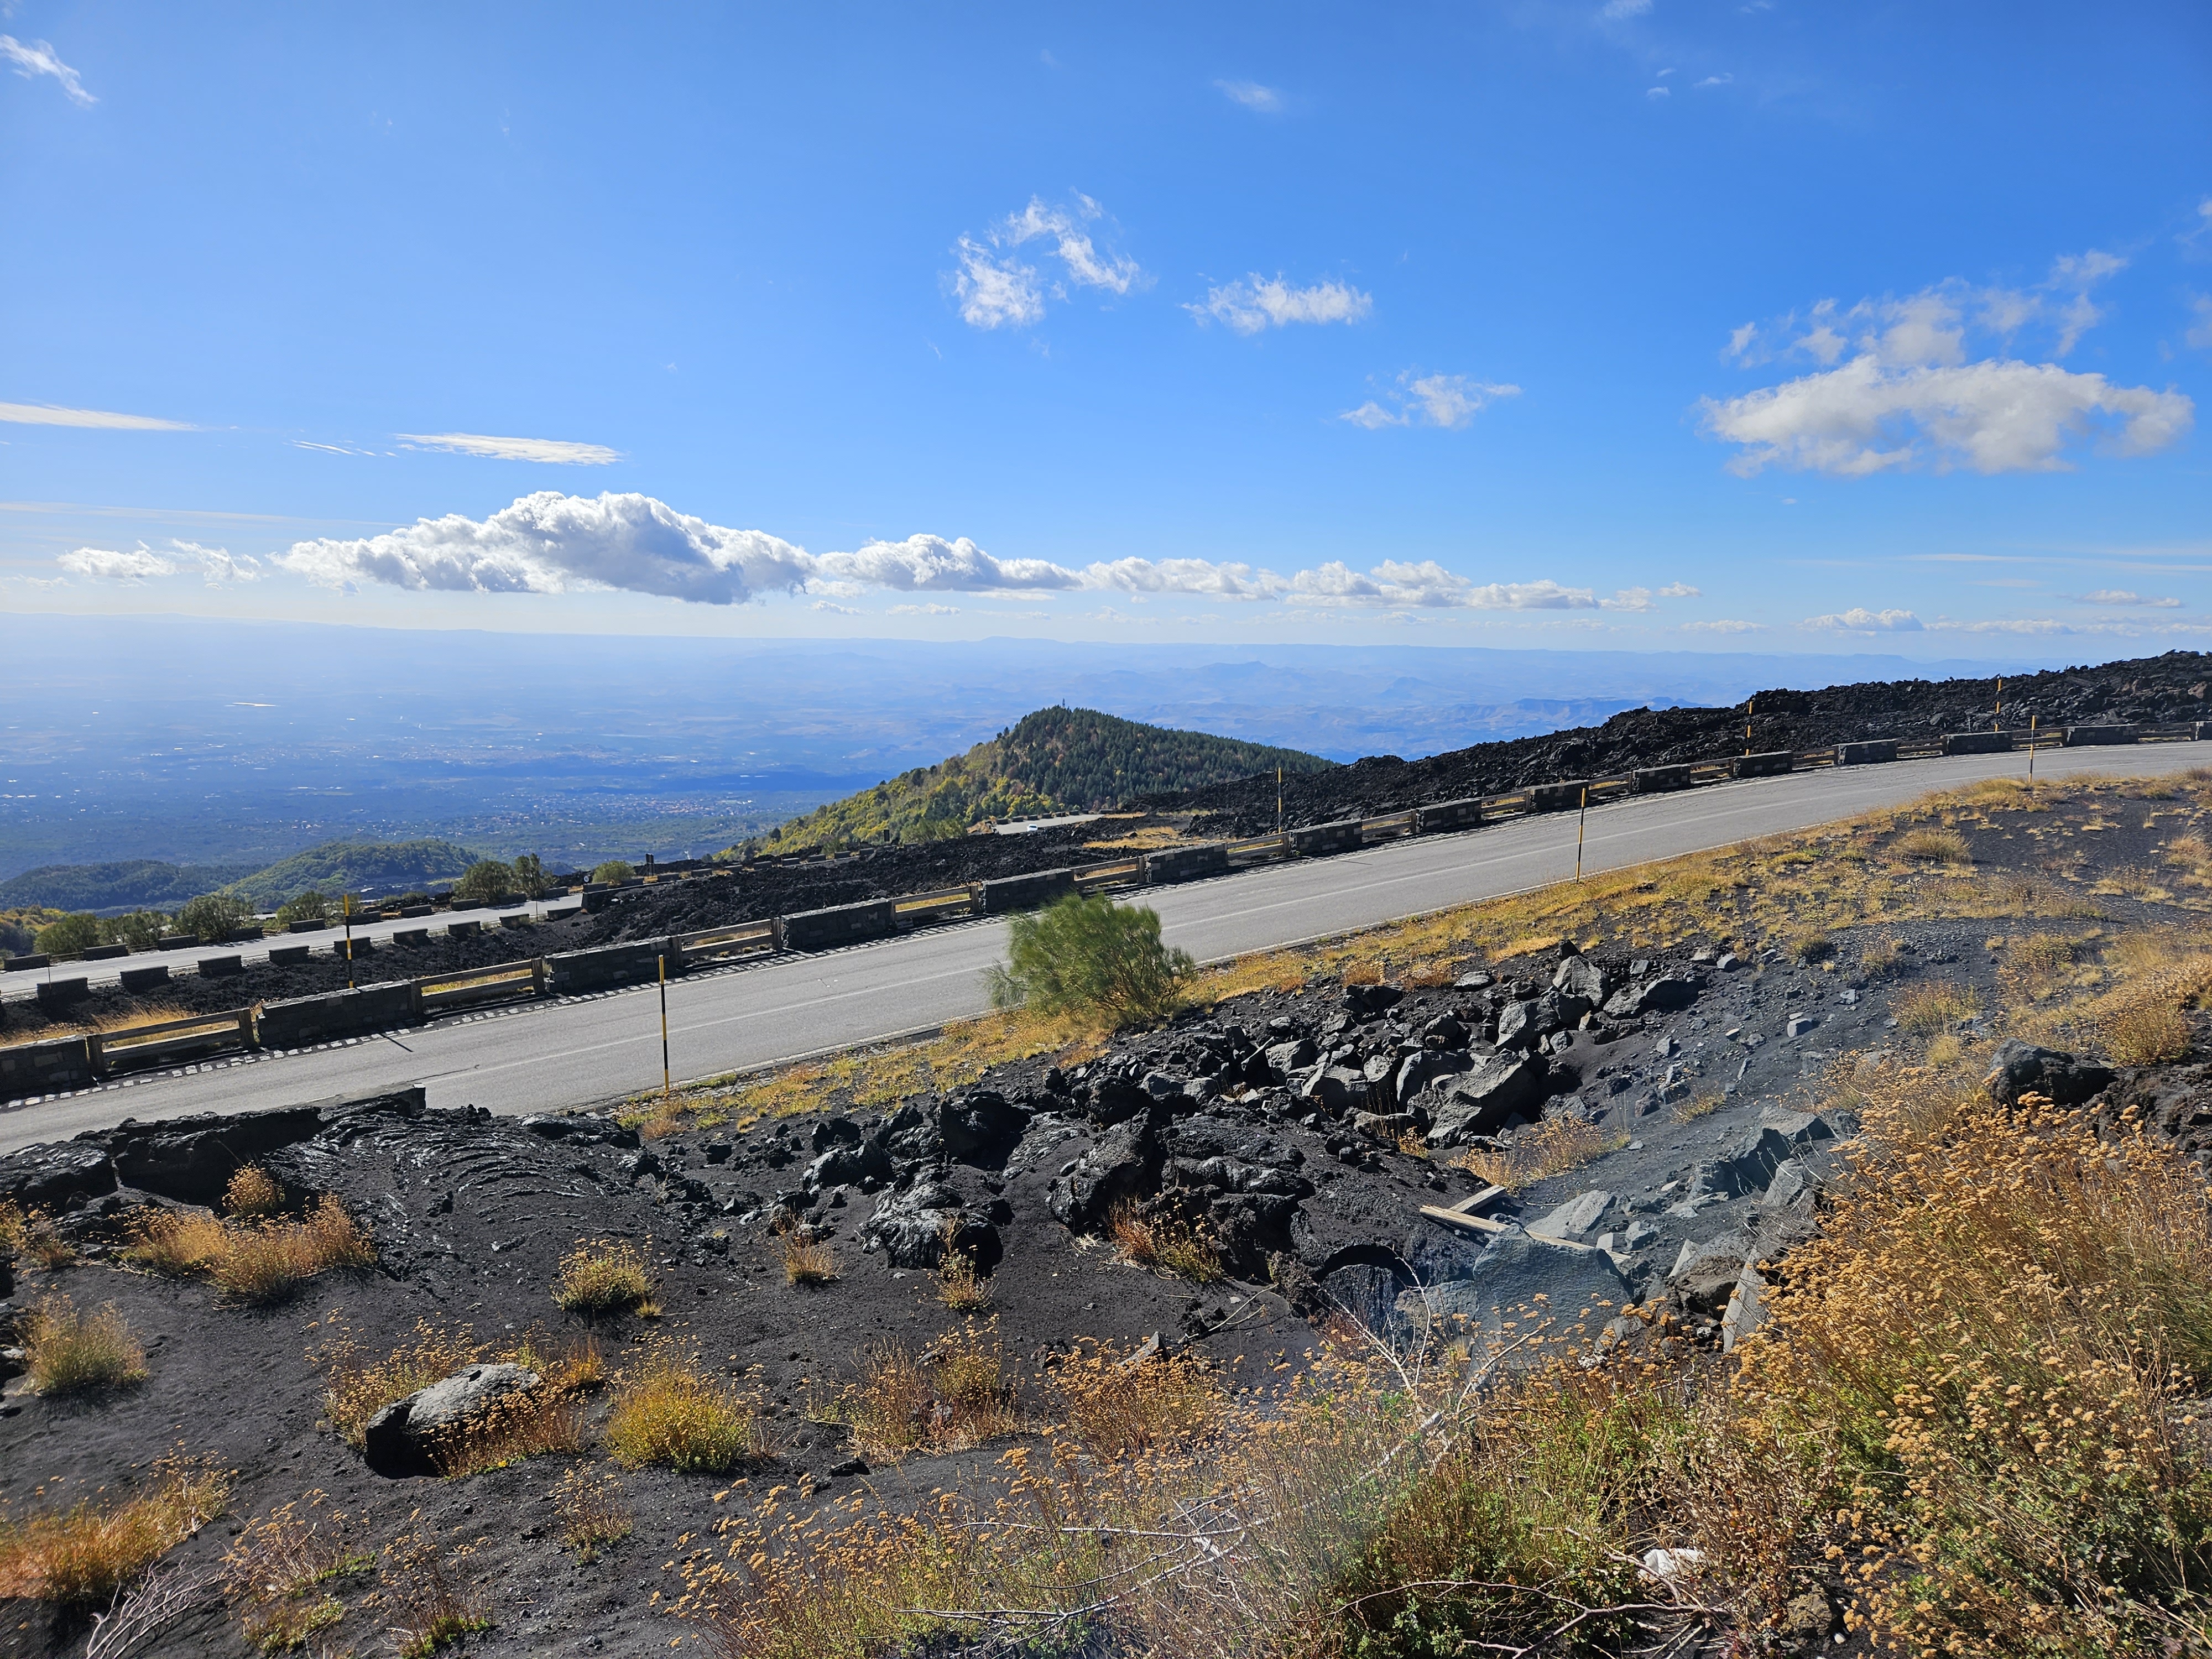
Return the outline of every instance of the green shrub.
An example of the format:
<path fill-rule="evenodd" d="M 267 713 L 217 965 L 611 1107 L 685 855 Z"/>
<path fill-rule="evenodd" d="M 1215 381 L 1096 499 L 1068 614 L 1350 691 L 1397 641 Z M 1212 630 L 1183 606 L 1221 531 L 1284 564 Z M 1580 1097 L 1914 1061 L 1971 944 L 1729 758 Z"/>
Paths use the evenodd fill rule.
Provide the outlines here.
<path fill-rule="evenodd" d="M 533 900 L 542 898 L 548 890 L 549 884 L 538 856 L 533 854 L 526 854 L 516 857 L 512 866 L 515 889 L 524 896 Z"/>
<path fill-rule="evenodd" d="M 507 865 L 498 860 L 484 860 L 472 864 L 454 885 L 453 894 L 456 902 L 480 904 L 503 902 L 514 897 L 516 890 L 514 871 Z"/>
<path fill-rule="evenodd" d="M 134 951 L 152 949 L 164 930 L 167 919 L 160 911 L 141 908 L 121 916 L 105 919 L 100 924 L 101 942 L 105 944 L 122 944 Z"/>
<path fill-rule="evenodd" d="M 989 970 L 989 988 L 994 1007 L 1028 1006 L 1042 1012 L 1097 1016 L 1120 1025 L 1152 1022 L 1172 1013 L 1184 981 L 1196 969 L 1188 952 L 1162 945 L 1159 916 L 1150 908 L 1119 906 L 1103 896 L 1069 896 L 1041 911 L 1011 918 L 1007 964 Z"/>
<path fill-rule="evenodd" d="M 618 859 L 610 859 L 596 866 L 590 873 L 590 879 L 593 884 L 612 884 L 629 881 L 635 878 L 635 872 L 631 864 Z"/>
<path fill-rule="evenodd" d="M 294 896 L 276 911 L 275 919 L 277 923 L 288 926 L 295 921 L 328 921 L 331 908 L 330 900 L 319 890 L 312 889 Z"/>
<path fill-rule="evenodd" d="M 38 952 L 57 957 L 74 957 L 100 943 L 99 920 L 88 912 L 67 915 L 38 930 L 35 941 Z"/>
<path fill-rule="evenodd" d="M 188 902 L 175 915 L 177 931 L 190 933 L 208 944 L 222 943 L 252 920 L 252 908 L 241 898 L 225 891 L 200 896 Z"/>

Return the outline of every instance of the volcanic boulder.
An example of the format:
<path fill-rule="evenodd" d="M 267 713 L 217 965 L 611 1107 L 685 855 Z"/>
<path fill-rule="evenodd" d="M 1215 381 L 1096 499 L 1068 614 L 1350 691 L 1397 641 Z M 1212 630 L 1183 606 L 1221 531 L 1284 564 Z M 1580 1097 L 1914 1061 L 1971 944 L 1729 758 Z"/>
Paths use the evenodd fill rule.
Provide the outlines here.
<path fill-rule="evenodd" d="M 519 1399 L 540 1384 L 540 1374 L 511 1363 L 474 1364 L 378 1410 L 364 1426 L 362 1447 L 365 1460 L 374 1472 L 392 1477 L 438 1474 L 439 1460 L 457 1435 L 489 1415 L 504 1401 Z"/>
<path fill-rule="evenodd" d="M 1982 1084 L 1984 1090 L 1996 1102 L 2011 1106 L 2029 1092 L 2044 1096 L 2060 1106 L 2081 1104 L 2112 1084 L 2116 1074 L 2106 1067 L 2078 1060 L 2073 1054 L 2044 1048 L 2014 1038 L 2001 1042 L 1992 1054 L 1992 1067 Z"/>

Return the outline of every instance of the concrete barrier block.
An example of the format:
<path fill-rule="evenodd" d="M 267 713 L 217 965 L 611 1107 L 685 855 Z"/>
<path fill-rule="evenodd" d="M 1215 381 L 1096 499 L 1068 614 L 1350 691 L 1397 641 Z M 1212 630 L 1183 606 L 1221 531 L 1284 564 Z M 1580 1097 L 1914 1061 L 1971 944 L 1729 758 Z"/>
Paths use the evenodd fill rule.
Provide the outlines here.
<path fill-rule="evenodd" d="M 507 929 L 520 929 L 534 925 L 533 918 L 526 912 L 517 912 L 499 917 L 501 927 Z"/>
<path fill-rule="evenodd" d="M 672 975 L 681 969 L 680 952 L 671 939 L 654 939 L 555 954 L 545 958 L 549 988 L 556 994 L 570 994 L 624 985 L 649 982 L 658 978 L 659 957 L 667 955 Z"/>
<path fill-rule="evenodd" d="M 1426 835 L 1477 828 L 1482 822 L 1480 799 L 1477 797 L 1431 804 L 1418 809 L 1416 818 L 1417 833 Z"/>
<path fill-rule="evenodd" d="M 120 943 L 88 947 L 80 953 L 80 959 L 87 961 L 110 960 L 130 955 L 130 946 Z"/>
<path fill-rule="evenodd" d="M 88 980 L 82 976 L 40 981 L 36 988 L 37 1000 L 43 1007 L 51 1008 L 66 1006 L 86 998 L 89 994 Z"/>
<path fill-rule="evenodd" d="M 243 971 L 242 957 L 238 954 L 202 957 L 197 964 L 198 974 L 203 977 L 222 977 L 238 975 Z"/>
<path fill-rule="evenodd" d="M 167 982 L 170 977 L 169 964 L 161 963 L 122 969 L 120 975 L 121 988 L 127 993 L 138 993 Z"/>
<path fill-rule="evenodd" d="M 196 934 L 175 934 L 164 937 L 157 940 L 155 949 L 164 951 L 198 947 L 203 943 Z"/>
<path fill-rule="evenodd" d="M 895 901 L 885 899 L 799 913 L 779 919 L 779 945 L 785 950 L 819 950 L 888 936 L 896 929 Z"/>
<path fill-rule="evenodd" d="M 429 930 L 426 927 L 395 930 L 391 938 L 395 945 L 409 947 L 427 946 Z"/>
<path fill-rule="evenodd" d="M 1835 749 L 1835 765 L 1841 766 L 1892 763 L 1898 759 L 1899 742 L 1895 739 L 1878 739 L 1838 744 Z"/>
<path fill-rule="evenodd" d="M 292 921 L 287 925 L 287 932 L 294 933 L 317 932 L 325 929 L 329 925 L 326 920 L 317 918 Z"/>
<path fill-rule="evenodd" d="M 480 918 L 461 921 L 449 921 L 445 930 L 448 938 L 463 938 L 480 933 L 483 924 Z"/>
<path fill-rule="evenodd" d="M 270 1003 L 264 1006 L 258 1024 L 259 1041 L 264 1048 L 289 1048 L 368 1034 L 416 1022 L 418 996 L 411 981 L 400 981 Z"/>
<path fill-rule="evenodd" d="M 1346 820 L 1294 830 L 1289 832 L 1290 850 L 1295 857 L 1324 856 L 1358 849 L 1364 841 L 1358 820 Z"/>
<path fill-rule="evenodd" d="M 1227 872 L 1229 866 L 1227 849 L 1224 844 L 1215 843 L 1208 845 L 1166 848 L 1146 855 L 1143 860 L 1145 880 L 1147 885 L 1168 884 Z"/>
<path fill-rule="evenodd" d="M 2011 733 L 1993 730 L 1986 732 L 1958 732 L 1944 734 L 1942 750 L 1945 756 L 1970 755 L 2011 751 L 2014 745 Z"/>
<path fill-rule="evenodd" d="M 33 970 L 47 967 L 52 960 L 48 955 L 41 953 L 27 953 L 8 958 L 0 967 L 9 972 Z"/>
<path fill-rule="evenodd" d="M 1072 868 L 1060 868 L 989 880 L 981 883 L 984 914 L 1000 914 L 1040 908 L 1076 890 Z"/>
<path fill-rule="evenodd" d="M 304 963 L 309 959 L 310 947 L 305 945 L 273 946 L 269 952 L 268 960 L 273 965 L 290 965 Z"/>
<path fill-rule="evenodd" d="M 1675 791 L 1692 787 L 1692 769 L 1687 763 L 1633 769 L 1629 775 L 1631 793 L 1638 795 Z"/>
<path fill-rule="evenodd" d="M 2135 744 L 2137 740 L 2136 727 L 2126 725 L 2071 726 L 2066 729 L 2063 742 L 2064 747 L 2103 746 Z"/>
<path fill-rule="evenodd" d="M 580 902 L 556 908 L 548 908 L 544 914 L 544 920 L 548 922 L 556 922 L 567 920 L 582 914 L 584 907 Z"/>
<path fill-rule="evenodd" d="M 349 940 L 342 939 L 331 942 L 331 955 L 337 960 L 358 960 L 365 958 L 373 954 L 374 948 L 374 939 L 365 937 L 356 937 Z"/>
<path fill-rule="evenodd" d="M 87 1041 L 81 1036 L 0 1048 L 0 1098 L 13 1100 L 88 1086 L 95 1081 Z"/>
<path fill-rule="evenodd" d="M 434 905 L 425 903 L 403 907 L 398 913 L 403 919 L 415 919 L 429 916 L 434 913 Z"/>
<path fill-rule="evenodd" d="M 1730 762 L 1731 775 L 1740 778 L 1776 775 L 1788 773 L 1794 769 L 1796 759 L 1795 750 L 1783 750 L 1735 757 Z"/>
<path fill-rule="evenodd" d="M 1586 781 L 1571 781 L 1537 785 L 1527 791 L 1531 812 L 1548 812 L 1580 810 L 1588 785 Z"/>

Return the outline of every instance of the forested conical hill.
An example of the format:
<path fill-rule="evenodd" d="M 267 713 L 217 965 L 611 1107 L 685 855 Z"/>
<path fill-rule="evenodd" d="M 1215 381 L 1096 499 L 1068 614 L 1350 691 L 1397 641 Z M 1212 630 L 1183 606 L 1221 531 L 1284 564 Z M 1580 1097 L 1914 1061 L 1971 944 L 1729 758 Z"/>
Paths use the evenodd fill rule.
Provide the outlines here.
<path fill-rule="evenodd" d="M 1054 707 L 1034 712 L 988 741 L 932 767 L 917 768 L 787 823 L 772 832 L 763 850 L 787 853 L 819 847 L 931 840 L 956 835 L 984 820 L 1100 810 L 1135 796 L 1206 787 L 1283 768 L 1287 774 L 1325 770 L 1334 763 L 1306 752 L 1122 720 L 1092 710 Z"/>

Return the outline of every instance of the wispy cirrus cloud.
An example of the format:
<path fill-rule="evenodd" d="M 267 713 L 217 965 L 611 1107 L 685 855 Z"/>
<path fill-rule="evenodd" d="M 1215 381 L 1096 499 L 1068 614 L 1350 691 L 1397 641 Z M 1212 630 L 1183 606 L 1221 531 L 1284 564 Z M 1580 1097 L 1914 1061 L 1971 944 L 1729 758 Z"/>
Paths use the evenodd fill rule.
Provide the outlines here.
<path fill-rule="evenodd" d="M 0 402 L 0 422 L 116 430 L 186 431 L 198 429 L 190 424 L 152 416 L 52 405 Z"/>
<path fill-rule="evenodd" d="M 2075 597 L 2076 603 L 2092 605 L 2166 609 L 2181 609 L 2185 602 L 2177 596 L 2144 596 L 2126 589 L 2099 589 Z"/>
<path fill-rule="evenodd" d="M 1285 106 L 1284 96 L 1279 89 L 1249 80 L 1218 79 L 1213 84 L 1231 100 L 1248 109 L 1262 113 L 1279 113 Z"/>
<path fill-rule="evenodd" d="M 9 35 L 0 33 L 0 59 L 10 64 L 18 76 L 28 79 L 44 76 L 54 78 L 71 101 L 88 108 L 99 100 L 82 86 L 78 72 L 62 60 L 49 42 L 40 40 L 27 45 Z"/>
<path fill-rule="evenodd" d="M 1255 335 L 1271 328 L 1302 324 L 1355 323 L 1372 313 L 1373 296 L 1341 280 L 1331 278 L 1302 288 L 1291 284 L 1279 273 L 1271 279 L 1255 274 L 1210 289 L 1204 301 L 1187 302 L 1183 307 L 1202 324 L 1218 320 L 1241 334 Z"/>
<path fill-rule="evenodd" d="M 620 453 L 605 446 L 569 441 L 460 433 L 428 434 L 393 434 L 404 446 L 491 459 L 565 465 L 599 465 L 612 464 L 623 459 Z"/>
<path fill-rule="evenodd" d="M 1681 632 L 1705 633 L 1723 635 L 1735 635 L 1762 629 L 1763 625 L 1748 620 L 1720 618 L 1680 623 Z"/>
<path fill-rule="evenodd" d="M 1393 386 L 1383 391 L 1382 402 L 1372 398 L 1354 409 L 1340 412 L 1338 418 L 1373 431 L 1393 427 L 1429 426 L 1454 430 L 1467 426 L 1476 413 L 1494 400 L 1520 395 L 1521 388 L 1514 384 L 1480 382 L 1462 375 L 1419 374 L 1409 369 L 1399 374 Z"/>
<path fill-rule="evenodd" d="M 1035 196 L 1023 210 L 1008 216 L 979 238 L 963 234 L 954 245 L 958 267 L 944 278 L 964 321 L 981 330 L 1030 325 L 1043 319 L 1048 299 L 1066 299 L 1069 284 L 1124 295 L 1150 281 L 1136 260 L 1099 244 L 1098 233 L 1109 222 L 1103 208 L 1091 197 L 1077 191 L 1074 208 L 1047 204 Z M 1034 243 L 1044 243 L 1043 257 L 1059 261 L 1060 275 L 1052 278 L 1015 252 Z"/>
<path fill-rule="evenodd" d="M 1383 561 L 1361 570 L 1339 559 L 1285 574 L 1235 561 L 1130 556 L 1073 567 L 1042 559 L 994 556 L 968 538 L 922 534 L 817 555 L 765 532 L 720 527 L 644 495 L 609 493 L 592 499 L 547 491 L 524 497 L 480 521 L 453 514 L 368 538 L 297 542 L 276 562 L 322 585 L 375 584 L 418 591 L 551 593 L 611 588 L 705 604 L 735 605 L 782 593 L 814 597 L 828 609 L 873 592 L 902 595 L 1120 593 L 1138 601 L 1167 594 L 1214 601 L 1392 611 L 1650 611 L 1657 599 L 1695 594 L 1686 584 L 1620 588 L 1608 596 L 1547 578 L 1530 582 L 1476 581 L 1431 562 Z"/>

